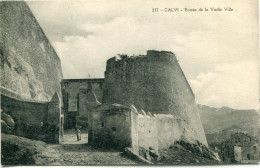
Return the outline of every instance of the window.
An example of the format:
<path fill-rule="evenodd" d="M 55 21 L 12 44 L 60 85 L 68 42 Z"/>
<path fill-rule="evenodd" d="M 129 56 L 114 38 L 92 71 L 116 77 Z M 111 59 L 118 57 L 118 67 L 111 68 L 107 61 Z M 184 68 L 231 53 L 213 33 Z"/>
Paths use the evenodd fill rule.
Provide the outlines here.
<path fill-rule="evenodd" d="M 104 127 L 104 122 L 102 122 L 102 127 Z"/>
<path fill-rule="evenodd" d="M 112 131 L 116 132 L 114 131 L 116 131 L 116 127 L 112 127 Z"/>

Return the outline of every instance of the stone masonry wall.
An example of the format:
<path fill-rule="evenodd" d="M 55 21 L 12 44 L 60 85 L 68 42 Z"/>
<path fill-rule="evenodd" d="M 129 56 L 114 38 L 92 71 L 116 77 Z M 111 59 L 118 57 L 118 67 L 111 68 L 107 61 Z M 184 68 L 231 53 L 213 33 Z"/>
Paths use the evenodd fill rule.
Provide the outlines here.
<path fill-rule="evenodd" d="M 1 67 L 1 87 L 11 90 L 25 100 L 44 101 L 50 101 L 54 93 L 57 92 L 61 97 L 60 86 L 60 82 L 63 77 L 60 60 L 51 44 L 31 11 L 25 2 L 21 1 L 14 1 L 10 2 L 4 1 L 0 1 L 0 11 L 1 15 L 0 20 L 0 45 Z"/>
<path fill-rule="evenodd" d="M 173 146 L 174 142 L 180 140 L 184 134 L 183 122 L 185 122 L 181 119 L 173 116 L 171 115 L 160 114 L 156 115 L 158 134 L 158 147 L 161 149 L 168 149 L 172 144 Z"/>
<path fill-rule="evenodd" d="M 184 133 L 187 139 L 191 141 L 199 140 L 203 144 L 207 145 L 207 141 L 205 135 L 201 122 L 194 95 L 186 78 L 182 71 L 177 59 L 172 52 L 162 51 L 147 51 L 147 55 L 141 56 L 118 59 L 114 57 L 108 60 L 105 75 L 103 94 L 103 103 L 117 103 L 129 106 L 133 103 L 138 110 L 144 109 L 145 111 L 149 111 L 153 114 L 170 114 L 182 118 L 185 122 L 185 131 Z"/>
<path fill-rule="evenodd" d="M 93 90 L 98 100 L 99 101 L 101 102 L 102 101 L 103 93 L 103 83 L 104 79 L 63 79 L 61 83 L 62 95 L 64 96 L 63 99 L 64 108 L 67 109 L 69 108 L 69 99 L 77 99 L 79 92 L 80 89 L 88 89 Z"/>
<path fill-rule="evenodd" d="M 142 148 L 146 150 L 152 149 L 156 151 L 158 151 L 158 134 L 156 120 L 154 117 L 146 115 L 138 114 L 138 135 L 139 153 L 140 151 L 140 147 L 142 150 Z"/>
<path fill-rule="evenodd" d="M 49 143 L 59 143 L 59 135 L 60 113 L 59 109 L 60 103 L 58 102 L 48 102 L 30 101 L 26 101 L 14 96 L 16 94 L 10 91 L 1 88 L 1 109 L 3 113 L 10 115 L 13 119 L 15 123 L 15 127 L 11 134 L 37 140 L 40 140 Z"/>
<path fill-rule="evenodd" d="M 80 122 L 82 127 L 87 127 L 88 103 L 88 98 L 87 94 L 89 90 L 90 91 L 93 92 L 97 100 L 101 102 L 102 101 L 103 93 L 103 83 L 104 79 L 63 79 L 61 83 L 61 87 L 63 99 L 64 124 L 66 130 L 69 126 L 70 128 L 69 118 L 71 117 L 71 113 L 75 113 L 76 119 L 78 123 L 78 121 Z"/>
<path fill-rule="evenodd" d="M 153 115 L 149 112 L 145 112 L 144 110 L 137 110 L 132 104 L 129 108 L 125 106 L 118 104 L 104 104 L 100 105 L 97 105 L 90 114 L 91 117 L 88 118 L 89 126 L 89 143 L 95 145 L 102 147 L 111 147 L 118 148 L 131 147 L 134 151 L 142 156 L 146 157 L 151 150 L 154 153 L 158 153 L 159 150 L 166 150 L 176 142 L 182 140 L 184 133 L 184 120 L 172 115 L 166 114 L 158 114 Z"/>
<path fill-rule="evenodd" d="M 58 92 L 56 92 L 49 103 L 48 104 L 48 114 L 47 121 L 49 125 L 49 134 L 52 134 L 51 139 L 50 139 L 52 143 L 59 143 L 61 141 L 61 137 L 63 136 L 62 132 L 63 126 L 61 126 L 61 102 L 59 97 L 57 93 Z"/>
<path fill-rule="evenodd" d="M 48 103 L 46 102 L 39 103 L 35 102 L 28 102 L 11 98 L 2 94 L 1 97 L 1 106 L 2 112 L 10 115 L 13 119 L 15 123 L 15 127 L 14 129 L 11 133 L 16 135 L 33 139 L 43 140 L 40 136 L 45 134 L 44 128 L 48 127 L 47 126 L 47 125 Z M 43 124 L 41 127 L 41 123 Z"/>
<path fill-rule="evenodd" d="M 146 113 L 144 110 L 139 111 L 133 110 L 136 108 L 132 108 L 132 111 L 131 120 L 133 120 L 131 126 L 133 131 L 131 132 L 138 132 L 137 136 L 132 136 L 132 142 L 135 142 L 131 147 L 141 155 L 143 156 L 147 155 L 143 152 L 153 150 L 157 152 L 159 151 L 157 150 L 165 150 L 169 149 L 170 146 L 174 145 L 175 142 L 181 140 L 183 137 L 184 130 L 183 125 L 184 121 L 181 119 L 175 116 L 166 114 L 158 114 L 153 115 L 149 112 Z M 138 141 L 138 143 L 136 143 L 136 138 Z M 139 125 L 138 126 L 137 128 L 135 124 Z"/>
<path fill-rule="evenodd" d="M 138 153 L 139 151 L 139 141 L 138 137 L 139 133 L 138 127 L 139 129 L 138 118 L 138 113 L 137 109 L 133 106 L 131 106 L 130 120 L 132 121 L 130 121 L 131 125 L 131 144 L 132 150 L 133 148 L 135 152 Z"/>
<path fill-rule="evenodd" d="M 131 145 L 131 130 L 130 115 L 131 111 L 129 111 L 129 109 L 122 106 L 119 107 L 115 106 L 99 105 L 89 118 L 91 125 L 89 128 L 89 134 L 91 134 L 89 140 L 90 143 L 101 147 L 108 147 L 119 148 L 130 147 Z"/>

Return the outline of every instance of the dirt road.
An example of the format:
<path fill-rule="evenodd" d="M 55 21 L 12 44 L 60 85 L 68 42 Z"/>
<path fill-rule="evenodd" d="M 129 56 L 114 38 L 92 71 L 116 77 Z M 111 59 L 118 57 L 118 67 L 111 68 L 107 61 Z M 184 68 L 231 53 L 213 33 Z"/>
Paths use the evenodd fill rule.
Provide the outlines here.
<path fill-rule="evenodd" d="M 5 165 L 66 165 L 98 165 L 133 164 L 137 164 L 137 162 L 128 158 L 121 156 L 121 151 L 114 150 L 110 149 L 101 149 L 95 148 L 87 144 L 79 144 L 85 141 L 74 142 L 77 144 L 66 144 L 68 141 L 65 142 L 65 144 L 60 144 L 55 145 L 47 144 L 46 143 L 12 135 L 4 134 L 2 133 L 1 137 L 2 141 L 2 152 L 1 150 L 2 164 Z M 73 137 L 71 137 L 70 141 L 75 141 Z"/>
<path fill-rule="evenodd" d="M 100 165 L 100 164 L 104 165 L 127 164 L 136 164 L 136 162 L 129 159 L 121 156 L 121 152 L 113 150 L 106 150 L 98 149 L 94 148 L 89 145 L 85 144 L 64 144 L 60 145 L 49 145 L 40 153 L 35 157 L 36 163 L 38 165 L 90 165 L 88 164 L 95 165 Z"/>

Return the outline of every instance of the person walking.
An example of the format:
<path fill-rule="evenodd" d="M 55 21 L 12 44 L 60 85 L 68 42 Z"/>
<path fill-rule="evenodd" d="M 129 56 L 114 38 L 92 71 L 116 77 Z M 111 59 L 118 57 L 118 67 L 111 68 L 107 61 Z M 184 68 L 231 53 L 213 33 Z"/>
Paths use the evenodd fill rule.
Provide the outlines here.
<path fill-rule="evenodd" d="M 81 140 L 81 132 L 78 126 L 76 129 L 77 141 Z"/>

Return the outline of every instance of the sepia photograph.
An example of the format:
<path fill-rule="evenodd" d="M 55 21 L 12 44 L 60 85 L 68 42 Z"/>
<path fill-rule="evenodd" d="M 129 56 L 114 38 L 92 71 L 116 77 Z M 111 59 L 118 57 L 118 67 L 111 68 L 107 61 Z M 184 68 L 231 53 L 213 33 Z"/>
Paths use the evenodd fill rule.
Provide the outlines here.
<path fill-rule="evenodd" d="M 1 166 L 155 166 L 188 166 L 259 165 L 260 161 L 259 92 L 259 0 L 193 0 L 149 0 L 107 0 L 28 0 L 10 1 L 0 0 L 0 45 L 1 67 L 0 88 L 1 100 Z"/>

